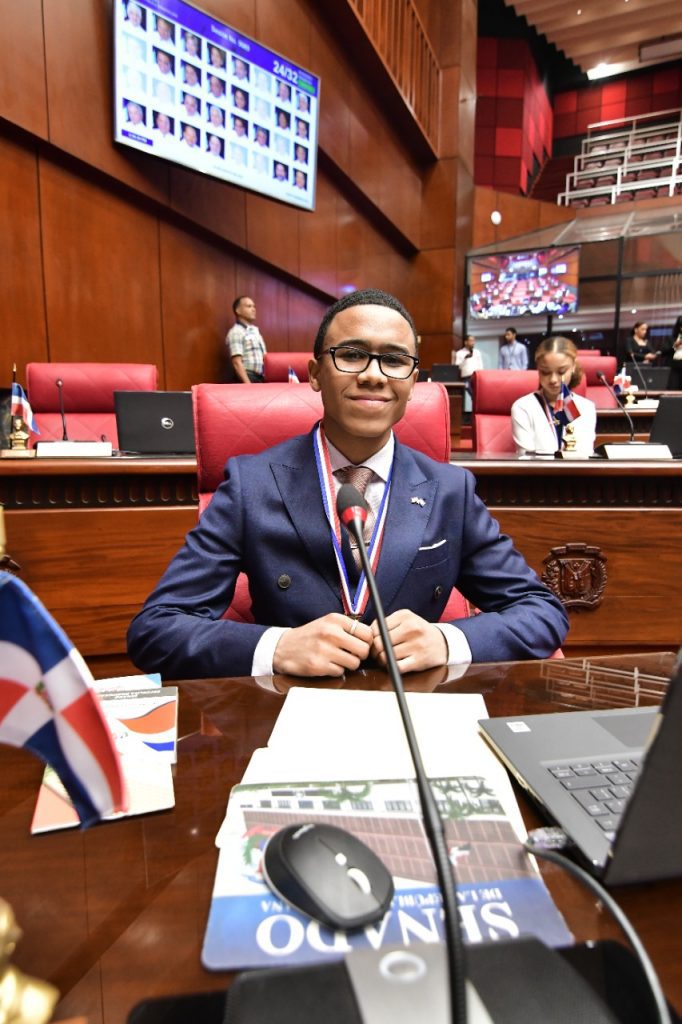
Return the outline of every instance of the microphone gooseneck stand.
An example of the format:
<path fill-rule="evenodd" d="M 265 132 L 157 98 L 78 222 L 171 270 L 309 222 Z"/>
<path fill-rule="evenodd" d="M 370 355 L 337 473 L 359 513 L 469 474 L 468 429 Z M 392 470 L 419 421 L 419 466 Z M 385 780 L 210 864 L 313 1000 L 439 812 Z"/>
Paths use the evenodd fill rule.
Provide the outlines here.
<path fill-rule="evenodd" d="M 387 660 L 387 667 L 396 696 L 415 772 L 425 831 L 432 853 L 443 901 L 446 957 L 448 969 L 452 1024 L 467 1024 L 465 952 L 458 922 L 454 873 L 448 857 L 442 821 L 425 772 L 408 707 L 401 677 L 394 654 L 383 608 L 369 560 L 363 536 L 363 520 L 366 516 L 366 504 L 360 493 L 351 484 L 343 484 L 337 497 L 337 511 L 341 520 L 357 541 L 362 566 L 374 606 Z"/>

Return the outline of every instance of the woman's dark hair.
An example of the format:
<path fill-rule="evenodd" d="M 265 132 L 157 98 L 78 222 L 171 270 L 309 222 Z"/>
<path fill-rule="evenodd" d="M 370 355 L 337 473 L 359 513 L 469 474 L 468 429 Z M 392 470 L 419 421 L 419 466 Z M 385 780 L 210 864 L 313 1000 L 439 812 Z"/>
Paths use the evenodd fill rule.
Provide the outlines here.
<path fill-rule="evenodd" d="M 345 310 L 358 305 L 376 305 L 385 306 L 395 311 L 405 319 L 409 325 L 415 340 L 415 346 L 418 347 L 418 338 L 414 321 L 409 313 L 398 299 L 386 292 L 375 289 L 366 289 L 350 293 L 342 297 L 328 309 L 322 320 L 315 339 L 313 357 L 318 358 L 323 349 L 324 341 L 329 327 L 332 321 L 337 315 Z"/>
<path fill-rule="evenodd" d="M 636 331 L 640 326 L 648 324 L 647 323 L 647 321 L 638 321 L 633 324 L 632 330 L 631 328 L 631 333 L 633 337 Z"/>
<path fill-rule="evenodd" d="M 562 336 L 553 336 L 542 340 L 535 351 L 534 359 L 537 366 L 540 360 L 547 354 L 554 353 L 564 355 L 573 360 L 574 366 L 568 386 L 572 389 L 581 381 L 583 374 L 582 369 L 578 361 L 578 350 L 572 340 Z"/>

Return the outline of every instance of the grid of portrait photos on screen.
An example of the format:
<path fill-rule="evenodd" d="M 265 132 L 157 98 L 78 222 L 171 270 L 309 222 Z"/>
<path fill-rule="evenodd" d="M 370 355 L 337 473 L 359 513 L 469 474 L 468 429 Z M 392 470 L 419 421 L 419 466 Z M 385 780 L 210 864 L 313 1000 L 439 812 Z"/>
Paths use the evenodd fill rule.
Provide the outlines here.
<path fill-rule="evenodd" d="M 117 0 L 115 35 L 116 69 L 116 141 L 307 208 L 313 208 L 319 79 L 180 0 Z"/>

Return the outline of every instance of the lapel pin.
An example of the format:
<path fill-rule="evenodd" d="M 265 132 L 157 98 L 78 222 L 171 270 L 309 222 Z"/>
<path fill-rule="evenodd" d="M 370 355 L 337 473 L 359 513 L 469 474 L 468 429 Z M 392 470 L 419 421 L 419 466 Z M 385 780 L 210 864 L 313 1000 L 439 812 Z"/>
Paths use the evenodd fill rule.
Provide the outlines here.
<path fill-rule="evenodd" d="M 425 506 L 425 501 L 424 499 L 417 496 L 412 496 L 411 499 L 411 503 L 414 504 L 418 505 L 421 507 Z"/>

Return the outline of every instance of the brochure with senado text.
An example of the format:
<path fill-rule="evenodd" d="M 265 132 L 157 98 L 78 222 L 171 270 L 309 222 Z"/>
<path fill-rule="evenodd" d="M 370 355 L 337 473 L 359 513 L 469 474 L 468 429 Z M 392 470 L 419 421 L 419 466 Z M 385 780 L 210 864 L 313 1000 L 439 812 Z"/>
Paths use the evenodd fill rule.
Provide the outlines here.
<path fill-rule="evenodd" d="M 218 970 L 318 962 L 341 957 L 351 949 L 439 941 L 443 937 L 442 902 L 421 820 L 421 809 L 401 723 L 392 693 L 296 688 L 288 694 L 266 748 L 255 750 L 241 784 L 233 788 L 216 842 L 219 856 L 202 957 L 205 967 Z M 477 722 L 487 714 L 480 695 L 410 693 L 408 701 L 429 778 L 445 826 L 446 842 L 457 881 L 457 901 L 464 940 L 472 943 L 534 935 L 551 945 L 566 945 L 573 940 L 541 877 L 535 861 L 521 845 L 526 833 L 507 773 L 480 737 Z M 268 836 L 288 824 L 319 821 L 333 823 L 356 834 L 375 850 L 394 876 L 395 897 L 382 921 L 354 933 L 334 932 L 300 914 L 270 892 L 262 878 L 260 860 Z"/>

